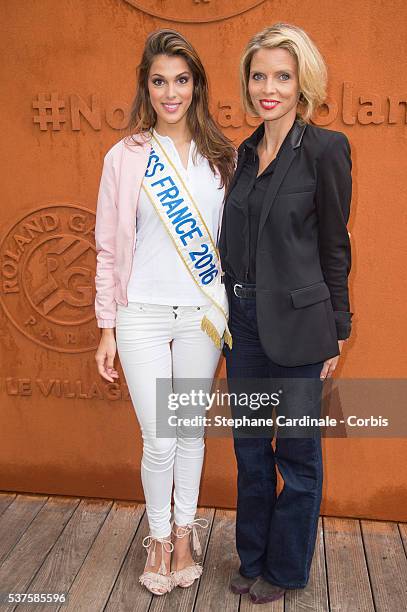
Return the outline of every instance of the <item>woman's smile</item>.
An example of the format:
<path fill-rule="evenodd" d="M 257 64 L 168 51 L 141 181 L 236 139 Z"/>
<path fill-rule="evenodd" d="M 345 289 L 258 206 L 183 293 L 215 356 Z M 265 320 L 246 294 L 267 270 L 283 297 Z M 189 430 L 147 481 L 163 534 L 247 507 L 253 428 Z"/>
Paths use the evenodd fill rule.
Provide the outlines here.
<path fill-rule="evenodd" d="M 275 100 L 262 99 L 259 101 L 262 107 L 266 110 L 271 110 L 275 108 L 280 102 Z"/>
<path fill-rule="evenodd" d="M 170 113 L 176 113 L 182 103 L 181 102 L 175 103 L 171 102 L 169 102 L 162 103 L 163 106 L 166 111 Z"/>

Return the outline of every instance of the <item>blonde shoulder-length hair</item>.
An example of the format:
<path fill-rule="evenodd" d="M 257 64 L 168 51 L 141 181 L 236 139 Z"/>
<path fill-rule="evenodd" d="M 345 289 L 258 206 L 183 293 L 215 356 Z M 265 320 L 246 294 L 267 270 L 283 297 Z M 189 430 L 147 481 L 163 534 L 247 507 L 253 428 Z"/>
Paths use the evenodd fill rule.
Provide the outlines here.
<path fill-rule="evenodd" d="M 300 94 L 297 111 L 297 119 L 308 124 L 316 108 L 324 102 L 326 97 L 327 71 L 325 61 L 316 46 L 304 30 L 294 25 L 279 22 L 263 30 L 252 37 L 244 50 L 240 65 L 240 80 L 242 101 L 246 112 L 253 115 L 257 114 L 253 106 L 248 89 L 251 61 L 254 54 L 261 49 L 280 48 L 287 49 L 296 61 L 297 67 Z"/>

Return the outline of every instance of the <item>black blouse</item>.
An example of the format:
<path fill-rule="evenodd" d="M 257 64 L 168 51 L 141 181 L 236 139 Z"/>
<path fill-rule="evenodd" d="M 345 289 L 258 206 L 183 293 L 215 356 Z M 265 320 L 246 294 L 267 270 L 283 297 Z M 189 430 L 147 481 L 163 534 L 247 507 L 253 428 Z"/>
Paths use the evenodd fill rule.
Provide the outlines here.
<path fill-rule="evenodd" d="M 236 184 L 228 195 L 224 208 L 227 242 L 227 255 L 223 265 L 224 272 L 237 281 L 252 284 L 256 284 L 256 259 L 257 241 L 260 215 L 264 198 L 274 171 L 278 162 L 279 154 L 271 162 L 263 172 L 258 176 L 259 162 L 257 147 L 265 130 L 261 130 L 259 134 L 255 133 L 245 141 L 245 161 Z"/>

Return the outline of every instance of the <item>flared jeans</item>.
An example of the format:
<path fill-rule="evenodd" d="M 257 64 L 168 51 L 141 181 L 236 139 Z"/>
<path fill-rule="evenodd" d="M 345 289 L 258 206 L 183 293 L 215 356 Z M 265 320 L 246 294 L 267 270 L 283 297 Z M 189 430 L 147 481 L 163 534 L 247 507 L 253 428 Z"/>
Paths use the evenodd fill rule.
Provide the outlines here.
<path fill-rule="evenodd" d="M 234 445 L 238 470 L 238 491 L 236 533 L 236 545 L 241 564 L 240 573 L 247 577 L 261 576 L 272 584 L 285 588 L 300 588 L 307 584 L 316 540 L 323 479 L 320 430 L 315 428 L 308 438 L 297 433 L 292 438 L 278 426 L 274 450 L 271 443 L 272 435 L 265 428 L 264 433 L 244 436 L 239 430 L 234 430 Z M 322 383 L 319 378 L 324 362 L 296 367 L 284 367 L 274 363 L 265 354 L 259 338 L 256 315 L 256 298 L 240 298 L 232 295 L 229 326 L 233 337 L 233 349 L 223 348 L 226 359 L 229 391 L 253 390 L 257 388 L 250 379 L 264 379 L 270 387 L 276 381 L 274 392 L 279 392 L 285 381 L 291 394 L 285 406 L 283 400 L 280 412 L 288 411 L 290 417 L 290 407 L 294 406 L 296 415 L 320 416 Z M 277 497 L 277 467 L 284 482 L 283 489 Z M 242 409 L 232 405 L 232 415 L 242 416 Z"/>

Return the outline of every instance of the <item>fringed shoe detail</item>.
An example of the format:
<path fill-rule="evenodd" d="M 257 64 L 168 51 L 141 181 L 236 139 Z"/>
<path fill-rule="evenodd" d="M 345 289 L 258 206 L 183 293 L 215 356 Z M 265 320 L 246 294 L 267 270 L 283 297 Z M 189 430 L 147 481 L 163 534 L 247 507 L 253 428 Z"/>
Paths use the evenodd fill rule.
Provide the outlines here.
<path fill-rule="evenodd" d="M 172 533 L 178 538 L 182 538 L 188 536 L 192 533 L 192 540 L 193 550 L 198 556 L 202 556 L 202 550 L 197 531 L 197 527 L 207 528 L 209 524 L 208 520 L 204 518 L 198 518 L 191 523 L 185 526 L 179 526 L 176 530 L 172 529 Z M 175 571 L 170 572 L 175 586 L 186 588 L 192 585 L 194 581 L 202 576 L 203 568 L 200 563 L 194 563 L 194 565 Z"/>
<path fill-rule="evenodd" d="M 139 578 L 139 582 L 147 588 L 152 593 L 156 595 L 163 595 L 171 591 L 175 586 L 171 572 L 168 573 L 164 557 L 164 552 L 170 553 L 173 551 L 174 547 L 170 540 L 163 538 L 155 538 L 149 534 L 143 540 L 142 545 L 147 551 L 147 560 L 146 565 L 150 565 L 155 566 L 156 558 L 156 550 L 157 542 L 161 544 L 161 561 L 158 573 L 150 571 L 144 571 L 142 575 Z"/>
<path fill-rule="evenodd" d="M 203 566 L 196 562 L 193 566 L 189 566 L 181 570 L 177 571 L 172 571 L 171 573 L 175 585 L 185 588 L 191 586 L 196 579 L 201 577 L 203 570 Z"/>

